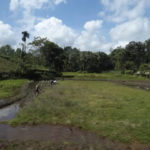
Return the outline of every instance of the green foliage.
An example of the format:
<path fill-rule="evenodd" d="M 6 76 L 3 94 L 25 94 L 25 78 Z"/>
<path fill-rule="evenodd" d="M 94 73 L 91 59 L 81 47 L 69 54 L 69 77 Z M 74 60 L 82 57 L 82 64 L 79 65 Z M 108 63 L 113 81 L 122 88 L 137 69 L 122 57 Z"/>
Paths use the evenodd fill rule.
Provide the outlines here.
<path fill-rule="evenodd" d="M 140 67 L 140 71 L 143 71 L 141 72 L 146 71 L 150 71 L 150 64 L 141 64 Z"/>
<path fill-rule="evenodd" d="M 133 70 L 125 70 L 125 72 L 123 73 L 133 75 L 134 71 L 133 73 Z"/>
<path fill-rule="evenodd" d="M 135 63 L 132 61 L 128 61 L 124 62 L 124 66 L 123 64 L 124 69 L 131 70 L 132 70 L 133 73 L 137 70 L 136 67 Z"/>
<path fill-rule="evenodd" d="M 33 42 L 29 44 L 35 47 L 36 48 L 36 52 L 39 54 L 40 54 L 41 59 L 45 60 L 44 65 L 48 67 L 49 69 L 57 71 L 61 71 L 62 70 L 63 62 L 62 57 L 63 59 L 63 49 L 61 48 L 56 44 L 47 40 L 48 39 L 42 39 L 38 37 L 36 38 L 35 38 Z"/>
<path fill-rule="evenodd" d="M 123 48 L 119 47 L 115 49 L 114 49 L 111 54 L 110 56 L 112 60 L 115 70 L 123 70 L 124 69 L 123 66 L 125 59 L 125 50 Z"/>
<path fill-rule="evenodd" d="M 117 70 L 123 73 L 127 70 L 132 70 L 133 72 L 137 72 L 142 64 L 150 64 L 150 40 L 143 42 L 137 42 L 133 41 L 127 44 L 125 48 L 119 47 L 115 48 L 109 55 L 103 52 L 99 52 L 81 51 L 79 49 L 70 47 L 61 48 L 61 47 L 45 38 L 36 37 L 30 44 L 30 49 L 27 53 L 23 48 L 22 50 L 18 48 L 16 51 L 8 45 L 0 47 L 0 56 L 4 61 L 0 70 L 5 70 L 4 65 L 6 61 L 13 62 L 11 63 L 15 65 L 10 65 L 11 70 L 2 72 L 0 72 L 0 77 L 2 73 L 5 78 L 9 78 L 12 73 L 12 76 L 23 77 L 29 74 L 35 70 L 41 70 L 38 68 L 45 68 L 50 70 L 48 71 L 61 72 L 63 71 L 68 72 L 76 72 L 80 71 L 83 72 L 96 73 L 100 73 L 104 71 Z M 26 48 L 26 39 L 29 33 L 23 32 L 24 46 Z"/>
<path fill-rule="evenodd" d="M 142 90 L 122 86 L 107 82 L 77 81 L 60 81 L 58 85 L 54 86 L 53 88 L 49 88 L 32 102 L 33 103 L 22 110 L 20 112 L 15 119 L 10 122 L 12 125 L 29 124 L 41 124 L 45 123 L 60 124 L 78 127 L 82 128 L 86 130 L 92 131 L 102 136 L 106 136 L 113 140 L 124 142 L 131 142 L 138 141 L 148 143 L 150 142 L 150 117 L 149 119 L 150 111 L 149 107 L 150 105 L 150 93 Z"/>
<path fill-rule="evenodd" d="M 76 48 L 72 49 L 71 47 L 66 47 L 65 46 L 64 51 L 66 57 L 64 59 L 64 71 L 69 71 L 74 72 L 78 71 L 95 72 L 100 72 L 112 69 L 112 64 L 109 56 L 106 54 L 102 52 L 98 52 L 94 53 L 89 51 L 85 51 L 81 52 L 77 49 Z"/>

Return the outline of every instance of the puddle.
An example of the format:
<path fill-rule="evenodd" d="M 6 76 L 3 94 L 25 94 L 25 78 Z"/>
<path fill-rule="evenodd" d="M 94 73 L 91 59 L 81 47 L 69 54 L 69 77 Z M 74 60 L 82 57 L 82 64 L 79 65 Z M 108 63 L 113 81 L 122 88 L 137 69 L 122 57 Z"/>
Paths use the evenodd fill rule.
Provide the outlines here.
<path fill-rule="evenodd" d="M 0 121 L 8 121 L 14 118 L 19 110 L 20 109 L 19 104 L 20 103 L 16 103 L 11 105 L 10 105 L 1 109 L 0 110 Z"/>

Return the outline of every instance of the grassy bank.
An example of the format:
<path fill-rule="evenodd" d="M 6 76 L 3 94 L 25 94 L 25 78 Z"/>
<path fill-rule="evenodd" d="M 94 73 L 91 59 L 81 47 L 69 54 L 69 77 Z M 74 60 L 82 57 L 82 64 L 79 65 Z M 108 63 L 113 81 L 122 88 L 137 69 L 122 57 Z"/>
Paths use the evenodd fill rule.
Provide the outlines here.
<path fill-rule="evenodd" d="M 60 81 L 58 85 L 47 89 L 28 106 L 22 110 L 14 120 L 10 122 L 12 125 L 29 124 L 39 124 L 44 123 L 61 124 L 83 128 L 83 129 L 95 132 L 100 135 L 108 137 L 112 140 L 124 142 L 131 142 L 136 141 L 148 143 L 150 144 L 150 93 L 142 90 L 122 86 L 107 82 L 85 81 Z"/>
<path fill-rule="evenodd" d="M 0 99 L 6 99 L 10 97 L 15 96 L 17 94 L 18 94 L 19 91 L 21 86 L 26 82 L 29 80 L 23 79 L 15 79 L 17 80 L 12 79 L 10 80 L 4 80 L 0 81 Z"/>
<path fill-rule="evenodd" d="M 65 72 L 63 73 L 64 77 L 72 77 L 74 79 L 80 79 L 82 80 L 87 79 L 91 80 L 92 79 L 107 80 L 149 80 L 146 78 L 141 76 L 133 75 L 126 74 L 122 74 L 118 71 L 109 71 L 111 72 L 95 73 L 88 73 L 72 72 Z"/>

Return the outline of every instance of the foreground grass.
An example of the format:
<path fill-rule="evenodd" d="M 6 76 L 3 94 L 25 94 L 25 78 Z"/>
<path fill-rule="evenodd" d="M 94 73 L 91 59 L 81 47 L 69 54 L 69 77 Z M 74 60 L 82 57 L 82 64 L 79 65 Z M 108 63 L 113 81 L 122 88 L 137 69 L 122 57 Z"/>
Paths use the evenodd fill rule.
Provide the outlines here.
<path fill-rule="evenodd" d="M 90 80 L 92 79 L 107 80 L 149 80 L 146 78 L 141 76 L 133 75 L 126 74 L 122 74 L 118 71 L 109 71 L 111 72 L 95 73 L 88 73 L 72 72 L 65 72 L 62 74 L 66 77 L 72 77 L 74 79 L 83 79 L 81 80 L 86 79 L 84 80 L 88 79 Z"/>
<path fill-rule="evenodd" d="M 33 103 L 28 106 L 21 111 L 15 119 L 10 122 L 11 125 L 30 124 L 50 123 L 55 124 L 61 124 L 83 128 L 83 129 L 95 132 L 100 135 L 109 137 L 112 141 L 113 140 L 124 142 L 129 142 L 138 141 L 150 144 L 150 93 L 142 90 L 129 88 L 129 87 L 122 86 L 107 82 L 85 81 L 60 81 L 59 84 L 51 88 L 49 88 L 42 94 L 33 101 Z"/>
<path fill-rule="evenodd" d="M 17 94 L 18 94 L 20 87 L 26 82 L 28 81 L 25 79 L 15 79 L 17 80 L 12 79 L 10 80 L 4 80 L 0 81 L 0 99 L 6 99 L 10 97 L 15 96 Z"/>

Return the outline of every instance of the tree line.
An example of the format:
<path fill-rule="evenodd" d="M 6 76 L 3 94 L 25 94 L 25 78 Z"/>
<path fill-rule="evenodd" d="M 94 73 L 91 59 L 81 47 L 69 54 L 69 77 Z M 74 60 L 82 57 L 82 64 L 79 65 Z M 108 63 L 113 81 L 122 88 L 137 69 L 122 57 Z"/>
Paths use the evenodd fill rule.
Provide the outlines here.
<path fill-rule="evenodd" d="M 100 51 L 98 52 L 84 51 L 80 51 L 79 49 L 68 46 L 63 48 L 45 38 L 36 37 L 32 42 L 28 44 L 28 52 L 20 48 L 14 49 L 9 45 L 1 46 L 0 49 L 0 57 L 8 60 L 15 63 L 17 67 L 14 71 L 15 73 L 21 76 L 27 74 L 31 76 L 38 70 L 48 71 L 60 73 L 61 72 L 75 72 L 79 71 L 84 72 L 91 72 L 89 73 L 95 72 L 99 73 L 105 71 L 114 70 L 118 70 L 124 73 L 134 73 L 138 71 L 150 71 L 150 38 L 144 42 L 137 42 L 133 41 L 129 43 L 124 47 L 118 47 L 114 49 L 108 54 Z"/>

